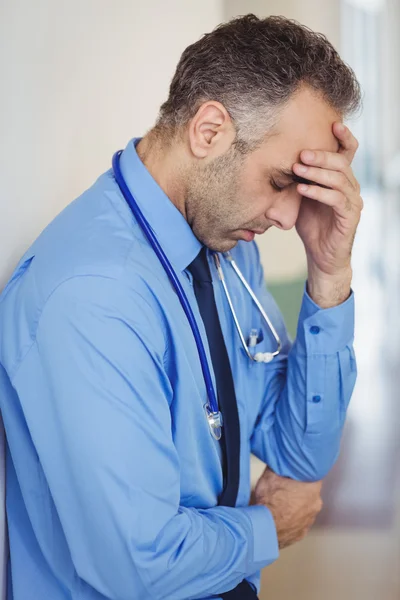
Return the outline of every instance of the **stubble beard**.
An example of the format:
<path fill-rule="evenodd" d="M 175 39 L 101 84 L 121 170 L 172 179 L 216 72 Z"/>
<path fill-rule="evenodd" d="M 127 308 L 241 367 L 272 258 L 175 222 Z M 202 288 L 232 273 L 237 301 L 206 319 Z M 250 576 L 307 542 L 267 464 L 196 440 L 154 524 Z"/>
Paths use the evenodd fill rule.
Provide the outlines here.
<path fill-rule="evenodd" d="M 205 167 L 194 169 L 189 178 L 186 197 L 186 213 L 188 222 L 198 240 L 213 251 L 225 252 L 233 248 L 237 243 L 233 233 L 240 228 L 235 211 L 238 201 L 239 193 L 238 189 L 239 169 L 243 160 L 242 156 L 237 157 L 237 153 L 233 150 L 225 155 L 216 159 Z"/>

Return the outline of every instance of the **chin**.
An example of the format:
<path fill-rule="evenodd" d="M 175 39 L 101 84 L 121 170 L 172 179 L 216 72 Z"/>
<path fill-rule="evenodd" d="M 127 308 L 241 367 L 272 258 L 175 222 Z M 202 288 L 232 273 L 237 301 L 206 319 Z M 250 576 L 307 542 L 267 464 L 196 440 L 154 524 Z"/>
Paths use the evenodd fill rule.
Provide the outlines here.
<path fill-rule="evenodd" d="M 214 228 L 215 235 L 206 235 L 210 233 L 208 232 L 213 232 L 213 228 L 209 226 L 207 230 L 203 230 L 199 231 L 194 227 L 192 228 L 193 232 L 199 241 L 211 250 L 215 252 L 223 253 L 229 251 L 234 248 L 237 244 L 239 240 L 233 237 L 235 234 L 228 231 L 219 231 Z M 232 237 L 227 237 L 231 233 Z"/>
<path fill-rule="evenodd" d="M 209 240 L 203 242 L 206 246 L 212 250 L 212 251 L 222 253 L 227 252 L 233 249 L 237 244 L 239 240 L 235 240 L 229 239 L 231 240 Z"/>

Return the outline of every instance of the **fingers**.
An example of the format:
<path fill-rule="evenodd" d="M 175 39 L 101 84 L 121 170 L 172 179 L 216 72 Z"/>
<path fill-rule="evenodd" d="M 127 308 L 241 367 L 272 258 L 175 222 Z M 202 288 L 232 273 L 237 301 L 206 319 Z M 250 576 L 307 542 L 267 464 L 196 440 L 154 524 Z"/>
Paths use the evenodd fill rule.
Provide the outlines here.
<path fill-rule="evenodd" d="M 335 122 L 333 125 L 333 132 L 336 137 L 340 143 L 339 155 L 343 156 L 351 163 L 357 150 L 359 145 L 357 140 L 348 128 L 343 123 L 339 122 Z"/>
<path fill-rule="evenodd" d="M 359 184 L 353 173 L 348 160 L 345 155 L 336 153 L 318 150 L 306 150 L 301 152 L 300 157 L 304 167 L 313 166 L 311 167 L 339 172 L 346 176 L 349 182 L 355 190 L 359 191 Z M 299 171 L 295 171 L 297 174 L 306 178 L 304 174 L 300 173 Z M 300 163 L 295 163 L 297 169 Z"/>
<path fill-rule="evenodd" d="M 300 177 L 314 183 L 314 182 L 325 187 L 340 191 L 348 195 L 360 191 L 356 188 L 355 183 L 350 181 L 348 176 L 341 171 L 329 170 L 317 167 L 311 167 L 297 163 L 293 167 L 294 173 Z"/>
<path fill-rule="evenodd" d="M 348 128 L 340 122 L 333 123 L 333 132 L 340 144 L 339 152 L 332 152 L 317 150 L 306 150 L 302 151 L 300 156 L 301 160 L 304 164 L 335 171 L 339 171 L 345 174 L 354 188 L 359 190 L 359 185 L 354 175 L 350 166 L 359 145 L 357 140 Z"/>
<path fill-rule="evenodd" d="M 332 207 L 339 216 L 348 219 L 351 213 L 353 211 L 359 220 L 359 213 L 363 206 L 362 198 L 354 193 L 351 197 L 346 195 L 340 191 L 333 189 L 329 189 L 323 188 L 317 185 L 311 185 L 299 184 L 297 187 L 298 192 L 303 196 L 317 201 L 325 205 Z"/>

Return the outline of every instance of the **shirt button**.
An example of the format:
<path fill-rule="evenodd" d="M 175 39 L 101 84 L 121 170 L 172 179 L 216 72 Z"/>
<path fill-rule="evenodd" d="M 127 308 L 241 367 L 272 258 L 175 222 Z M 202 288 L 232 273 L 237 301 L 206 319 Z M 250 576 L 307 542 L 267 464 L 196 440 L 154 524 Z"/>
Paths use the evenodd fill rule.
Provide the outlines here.
<path fill-rule="evenodd" d="M 321 400 L 322 399 L 320 395 L 314 395 L 312 398 L 313 403 L 319 403 Z"/>
<path fill-rule="evenodd" d="M 312 326 L 310 329 L 310 333 L 314 335 L 316 335 L 320 333 L 320 327 L 316 326 Z"/>

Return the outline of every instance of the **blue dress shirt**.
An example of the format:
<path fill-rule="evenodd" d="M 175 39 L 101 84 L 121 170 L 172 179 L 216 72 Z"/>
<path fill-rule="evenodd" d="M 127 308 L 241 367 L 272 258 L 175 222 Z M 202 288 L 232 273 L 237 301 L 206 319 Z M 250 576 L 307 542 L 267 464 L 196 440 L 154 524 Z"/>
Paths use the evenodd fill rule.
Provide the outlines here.
<path fill-rule="evenodd" d="M 210 435 L 203 408 L 206 401 L 205 387 L 193 336 L 173 288 L 129 210 L 110 171 L 63 211 L 45 230 L 22 259 L 0 298 L 0 402 L 7 435 L 7 504 L 10 545 L 9 600 L 171 600 L 208 599 L 236 586 L 244 577 L 258 586 L 260 569 L 278 558 L 276 529 L 268 508 L 249 505 L 251 451 L 280 475 L 307 481 L 323 479 L 337 457 L 344 419 L 357 374 L 353 350 L 353 295 L 343 305 L 323 311 L 304 293 L 296 340 L 291 347 L 279 309 L 266 289 L 256 244 L 239 242 L 232 254 L 284 341 L 281 355 L 269 364 L 250 362 L 241 346 L 214 264 L 209 257 L 219 317 L 233 373 L 241 427 L 240 484 L 236 508 L 216 506 L 223 485 L 220 446 Z M 211 365 L 207 340 L 187 268 L 201 248 L 188 224 L 139 160 L 132 140 L 121 156 L 121 169 L 129 187 L 176 270 L 193 309 Z M 260 315 L 230 266 L 223 263 L 226 278 L 243 331 L 262 330 L 263 338 L 255 351 L 275 350 L 275 342 L 262 323 Z"/>

